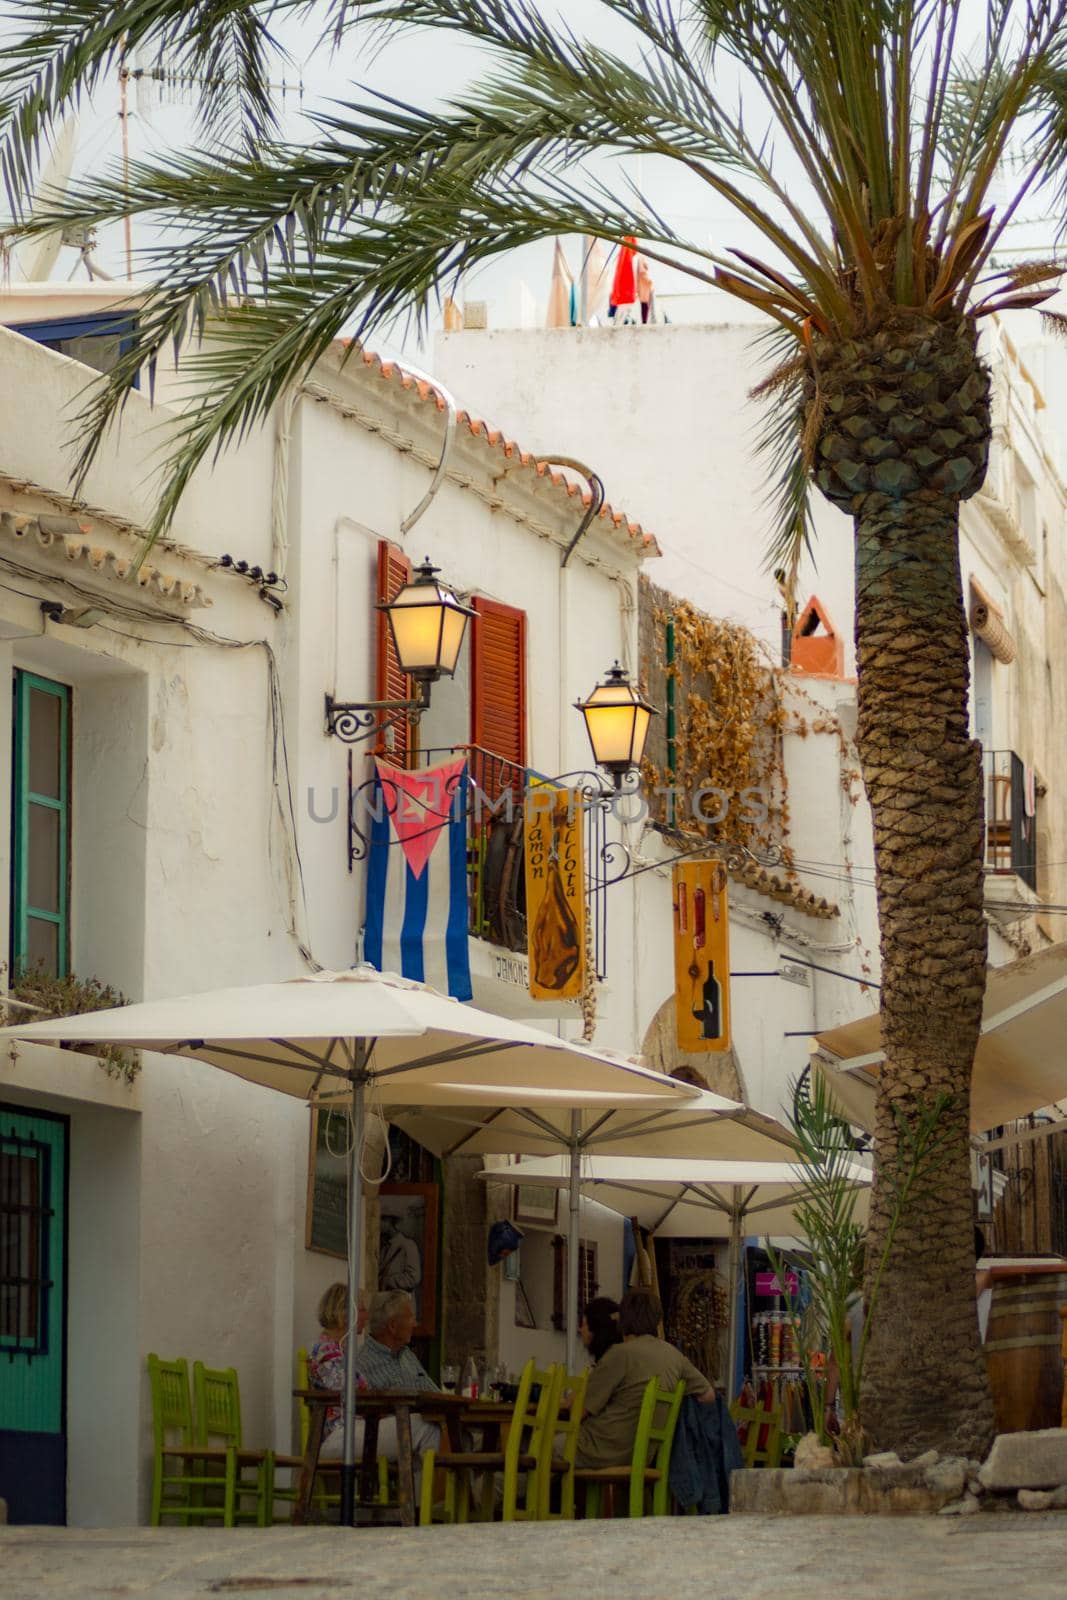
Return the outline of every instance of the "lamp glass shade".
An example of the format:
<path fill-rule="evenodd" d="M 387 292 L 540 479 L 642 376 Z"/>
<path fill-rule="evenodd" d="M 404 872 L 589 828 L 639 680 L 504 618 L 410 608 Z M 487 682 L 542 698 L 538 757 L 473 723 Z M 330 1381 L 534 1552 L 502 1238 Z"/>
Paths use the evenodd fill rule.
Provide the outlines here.
<path fill-rule="evenodd" d="M 384 609 L 387 613 L 401 670 L 417 678 L 435 678 L 442 675 L 451 676 L 455 671 L 470 612 L 446 586 L 433 581 L 415 581 L 406 585 Z"/>
<path fill-rule="evenodd" d="M 583 714 L 595 762 L 608 771 L 618 773 L 640 766 L 653 709 L 617 667 L 609 674 L 606 682 L 597 686 L 587 700 L 578 704 Z"/>
<path fill-rule="evenodd" d="M 442 614 L 442 624 L 440 666 L 441 672 L 450 675 L 455 672 L 467 625 L 467 612 L 454 604 L 443 609 Z"/>

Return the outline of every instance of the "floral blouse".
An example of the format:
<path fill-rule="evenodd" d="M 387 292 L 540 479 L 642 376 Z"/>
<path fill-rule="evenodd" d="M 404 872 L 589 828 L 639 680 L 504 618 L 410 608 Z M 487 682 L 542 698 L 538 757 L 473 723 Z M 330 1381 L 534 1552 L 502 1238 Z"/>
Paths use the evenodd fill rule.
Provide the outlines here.
<path fill-rule="evenodd" d="M 310 1351 L 308 1357 L 308 1371 L 310 1383 L 314 1388 L 336 1389 L 343 1395 L 345 1374 L 345 1354 L 341 1341 L 323 1332 Z M 323 1437 L 327 1438 L 342 1422 L 342 1408 L 338 1405 L 327 1408 Z M 358 1387 L 363 1390 L 366 1386 L 364 1379 L 358 1378 Z"/>

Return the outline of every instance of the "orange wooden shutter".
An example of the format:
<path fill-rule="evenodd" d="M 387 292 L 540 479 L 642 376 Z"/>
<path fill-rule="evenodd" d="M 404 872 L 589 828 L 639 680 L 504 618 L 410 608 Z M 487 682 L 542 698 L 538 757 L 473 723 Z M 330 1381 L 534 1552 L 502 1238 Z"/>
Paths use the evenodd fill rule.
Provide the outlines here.
<path fill-rule="evenodd" d="M 523 611 L 483 597 L 475 597 L 472 602 L 477 615 L 471 624 L 472 726 L 471 740 L 473 744 L 518 767 L 524 767 L 526 759 L 526 615 Z M 513 787 L 506 777 L 500 787 Z"/>
<path fill-rule="evenodd" d="M 375 612 L 377 628 L 376 649 L 376 698 L 380 700 L 402 700 L 412 698 L 412 681 L 401 670 L 388 620 L 382 611 Z M 392 601 L 411 577 L 411 561 L 404 551 L 383 538 L 378 544 L 376 601 L 383 604 Z M 383 733 L 376 746 L 377 752 L 388 757 L 400 768 L 412 765 L 415 751 L 415 729 L 406 717 L 401 716 L 389 724 L 389 732 Z"/>

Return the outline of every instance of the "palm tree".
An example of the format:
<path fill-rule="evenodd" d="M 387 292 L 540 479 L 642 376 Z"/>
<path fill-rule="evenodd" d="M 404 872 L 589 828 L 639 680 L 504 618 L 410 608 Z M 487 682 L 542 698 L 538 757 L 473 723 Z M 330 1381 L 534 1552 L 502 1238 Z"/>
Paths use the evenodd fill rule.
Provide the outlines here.
<path fill-rule="evenodd" d="M 138 372 L 174 343 L 197 393 L 176 432 L 154 532 L 170 521 L 194 464 L 256 423 L 345 328 L 364 338 L 406 312 L 421 320 L 461 273 L 529 241 L 570 232 L 618 242 L 637 229 L 646 253 L 761 309 L 777 328 L 779 365 L 763 385 L 777 531 L 770 562 L 793 571 L 808 534 L 811 483 L 854 519 L 860 756 L 874 819 L 885 1057 L 879 1094 L 871 1256 L 881 1258 L 899 1163 L 931 1106 L 939 1111 L 942 1144 L 935 1182 L 899 1225 L 885 1269 L 864 1372 L 863 1419 L 879 1445 L 982 1453 L 993 1427 L 975 1315 L 968 1131 L 969 1086 L 985 984 L 981 751 L 968 734 L 968 655 L 958 554 L 959 504 L 982 485 L 990 437 L 989 379 L 976 345 L 981 316 L 1040 303 L 1058 280 L 1055 262 L 994 271 L 991 254 L 1027 194 L 1061 199 L 1067 126 L 1067 0 L 991 0 L 979 38 L 965 46 L 962 0 L 601 0 L 617 50 L 579 37 L 527 0 L 333 0 L 325 22 L 339 52 L 365 29 L 419 25 L 481 46 L 487 70 L 444 108 L 426 109 L 362 95 L 317 123 L 313 144 L 282 144 L 272 128 L 266 75 L 269 19 L 295 2 L 20 0 L 26 27 L 1 74 L 8 189 L 26 193 L 41 130 L 132 46 L 169 51 L 206 78 L 207 136 L 221 97 L 235 112 L 244 140 L 83 183 L 44 220 L 95 224 L 143 212 L 172 229 L 148 263 L 156 279 L 133 346 L 85 410 L 77 472 L 83 475 Z M 681 236 L 608 157 L 661 157 L 709 187 L 764 244 L 763 255 L 718 251 Z M 1016 192 L 998 207 L 989 194 L 1011 146 Z"/>

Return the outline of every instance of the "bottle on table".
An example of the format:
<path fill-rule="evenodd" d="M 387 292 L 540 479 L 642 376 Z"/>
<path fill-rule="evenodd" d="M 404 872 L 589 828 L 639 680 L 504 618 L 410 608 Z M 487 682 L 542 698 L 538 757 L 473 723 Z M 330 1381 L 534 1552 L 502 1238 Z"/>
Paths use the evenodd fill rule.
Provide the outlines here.
<path fill-rule="evenodd" d="M 472 1399 L 478 1399 L 480 1385 L 478 1370 L 473 1355 L 469 1355 L 463 1369 L 461 1384 L 461 1392 L 464 1397 Z"/>

